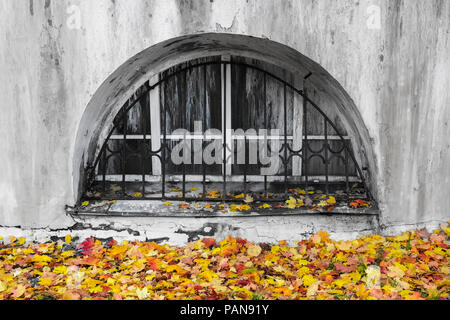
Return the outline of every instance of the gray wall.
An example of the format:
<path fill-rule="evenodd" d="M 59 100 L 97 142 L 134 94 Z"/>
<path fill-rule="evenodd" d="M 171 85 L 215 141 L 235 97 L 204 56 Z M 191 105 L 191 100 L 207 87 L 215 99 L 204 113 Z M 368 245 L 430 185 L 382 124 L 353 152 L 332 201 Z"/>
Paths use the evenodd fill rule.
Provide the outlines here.
<path fill-rule="evenodd" d="M 317 63 L 339 83 L 354 103 L 355 111 L 363 122 L 361 137 L 371 144 L 367 155 L 371 164 L 373 188 L 379 201 L 384 224 L 402 225 L 449 220 L 450 194 L 450 89 L 450 1 L 444 0 L 377 0 L 320 0 L 273 1 L 265 0 L 232 1 L 218 0 L 191 1 L 159 0 L 1 0 L 0 5 L 0 135 L 2 139 L 0 157 L 0 226 L 48 227 L 57 228 L 72 225 L 73 220 L 65 215 L 64 206 L 75 204 L 79 175 L 76 163 L 84 162 L 80 154 L 89 157 L 78 143 L 95 137 L 86 118 L 87 105 L 95 104 L 95 94 L 105 80 L 132 57 L 146 49 L 165 40 L 185 35 L 207 33 L 227 33 L 266 38 L 292 48 Z M 380 24 L 378 29 L 375 10 L 380 7 Z M 150 70 L 134 70 L 136 74 Z M 122 84 L 129 85 L 134 80 Z"/>

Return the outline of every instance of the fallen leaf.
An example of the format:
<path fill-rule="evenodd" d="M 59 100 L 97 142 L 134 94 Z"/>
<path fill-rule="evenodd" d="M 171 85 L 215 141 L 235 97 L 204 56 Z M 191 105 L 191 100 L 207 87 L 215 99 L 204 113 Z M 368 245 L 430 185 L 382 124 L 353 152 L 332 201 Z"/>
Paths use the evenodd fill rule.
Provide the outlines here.
<path fill-rule="evenodd" d="M 244 202 L 248 204 L 253 203 L 254 201 L 253 197 L 249 195 L 246 195 Z"/>
<path fill-rule="evenodd" d="M 290 209 L 295 209 L 297 205 L 297 200 L 295 198 L 291 197 L 290 196 L 289 200 L 286 201 L 287 207 Z"/>
<path fill-rule="evenodd" d="M 256 257 L 260 255 L 262 251 L 261 247 L 258 245 L 250 245 L 252 246 L 248 247 L 247 252 L 250 257 Z"/>

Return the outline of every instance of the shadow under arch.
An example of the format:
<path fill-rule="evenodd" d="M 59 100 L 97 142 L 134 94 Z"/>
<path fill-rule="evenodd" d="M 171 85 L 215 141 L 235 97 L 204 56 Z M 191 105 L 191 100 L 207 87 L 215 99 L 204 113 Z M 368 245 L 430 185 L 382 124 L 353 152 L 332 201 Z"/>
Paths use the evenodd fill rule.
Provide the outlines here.
<path fill-rule="evenodd" d="M 373 196 L 377 200 L 377 193 L 375 177 L 376 167 L 375 155 L 371 145 L 369 133 L 357 107 L 349 95 L 339 83 L 321 66 L 291 47 L 266 39 L 242 35 L 222 33 L 205 33 L 184 36 L 164 41 L 146 49 L 128 60 L 109 76 L 97 90 L 84 111 L 77 133 L 74 152 L 73 167 L 73 183 L 75 200 L 79 201 L 83 192 L 83 187 L 86 180 L 86 168 L 93 162 L 98 151 L 113 125 L 113 121 L 116 115 L 132 94 L 148 79 L 173 66 L 187 61 L 203 57 L 219 55 L 230 55 L 243 56 L 263 61 L 302 76 L 313 73 L 308 82 L 328 95 L 335 101 L 341 119 L 347 131 L 352 137 L 355 153 L 355 157 L 362 167 L 369 168 L 366 172 L 366 182 Z"/>

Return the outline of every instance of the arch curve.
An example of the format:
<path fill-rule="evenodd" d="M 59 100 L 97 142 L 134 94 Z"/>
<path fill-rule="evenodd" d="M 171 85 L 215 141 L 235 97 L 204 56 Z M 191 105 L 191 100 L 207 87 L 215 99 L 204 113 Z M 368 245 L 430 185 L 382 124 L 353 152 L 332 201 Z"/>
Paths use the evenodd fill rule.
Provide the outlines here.
<path fill-rule="evenodd" d="M 357 107 L 351 98 L 341 85 L 323 68 L 318 64 L 294 49 L 279 43 L 270 40 L 242 35 L 219 33 L 200 34 L 183 36 L 159 43 L 137 54 L 122 65 L 107 78 L 93 96 L 86 108 L 81 120 L 77 133 L 73 163 L 73 180 L 75 197 L 78 201 L 81 197 L 86 177 L 86 167 L 94 161 L 99 147 L 105 139 L 113 124 L 114 117 L 132 94 L 148 79 L 173 66 L 187 61 L 207 56 L 224 55 L 232 55 L 243 56 L 260 60 L 278 66 L 302 77 L 313 73 L 308 80 L 314 87 L 327 94 L 334 101 L 346 129 L 353 138 L 353 143 L 359 146 L 356 150 L 355 156 L 362 167 L 368 167 L 366 181 L 373 196 L 377 198 L 375 175 L 369 172 L 375 172 L 376 163 L 370 140 L 370 136 Z"/>

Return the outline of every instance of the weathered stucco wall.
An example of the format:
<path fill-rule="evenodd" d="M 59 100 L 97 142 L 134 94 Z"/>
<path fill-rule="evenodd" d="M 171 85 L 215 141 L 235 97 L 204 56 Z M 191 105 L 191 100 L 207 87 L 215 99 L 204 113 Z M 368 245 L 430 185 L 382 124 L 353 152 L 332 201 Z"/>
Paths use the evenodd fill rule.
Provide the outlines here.
<path fill-rule="evenodd" d="M 322 0 L 271 1 L 267 0 L 230 1 L 220 0 L 189 1 L 161 0 L 2 0 L 0 6 L 0 133 L 2 139 L 0 157 L 0 226 L 11 226 L 65 228 L 74 224 L 73 219 L 65 215 L 65 204 L 73 205 L 75 201 L 73 162 L 78 134 L 84 112 L 95 92 L 110 75 L 133 56 L 160 42 L 185 35 L 220 32 L 266 38 L 292 48 L 319 64 L 339 82 L 353 100 L 363 120 L 372 144 L 377 197 L 381 210 L 383 223 L 387 225 L 408 225 L 448 220 L 450 203 L 450 89 L 450 2 L 445 0 L 398 0 Z M 377 21 L 377 7 L 381 13 Z"/>

